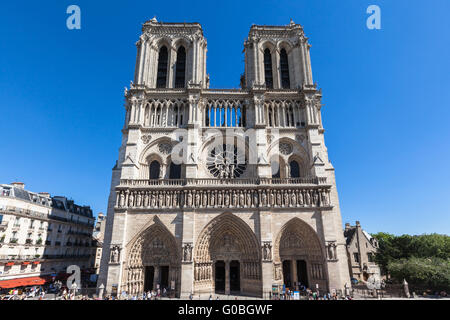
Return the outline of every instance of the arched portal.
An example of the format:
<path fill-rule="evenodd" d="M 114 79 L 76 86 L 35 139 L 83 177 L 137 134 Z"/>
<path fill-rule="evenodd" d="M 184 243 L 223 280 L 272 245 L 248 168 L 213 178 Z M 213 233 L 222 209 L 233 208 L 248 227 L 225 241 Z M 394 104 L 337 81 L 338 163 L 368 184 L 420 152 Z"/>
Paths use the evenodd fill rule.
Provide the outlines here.
<path fill-rule="evenodd" d="M 126 260 L 128 265 L 124 266 L 123 285 L 123 289 L 130 294 L 139 294 L 152 289 L 157 289 L 158 285 L 161 289 L 166 288 L 169 292 L 173 284 L 175 285 L 175 292 L 179 294 L 180 280 L 180 260 L 175 238 L 159 219 L 155 218 L 154 223 L 134 239 L 130 243 L 127 247 L 128 257 Z"/>
<path fill-rule="evenodd" d="M 194 289 L 195 293 L 210 292 L 241 294 L 261 296 L 262 292 L 261 267 L 261 261 L 258 241 L 255 234 L 245 222 L 237 216 L 230 213 L 224 213 L 215 218 L 207 224 L 199 236 L 196 246 L 194 257 Z"/>
<path fill-rule="evenodd" d="M 278 283 L 283 284 L 292 289 L 298 289 L 301 285 L 315 290 L 317 284 L 320 290 L 328 290 L 328 284 L 326 271 L 325 258 L 320 240 L 315 230 L 306 223 L 298 218 L 293 218 L 283 226 L 277 236 L 273 252 L 274 260 L 274 278 Z"/>

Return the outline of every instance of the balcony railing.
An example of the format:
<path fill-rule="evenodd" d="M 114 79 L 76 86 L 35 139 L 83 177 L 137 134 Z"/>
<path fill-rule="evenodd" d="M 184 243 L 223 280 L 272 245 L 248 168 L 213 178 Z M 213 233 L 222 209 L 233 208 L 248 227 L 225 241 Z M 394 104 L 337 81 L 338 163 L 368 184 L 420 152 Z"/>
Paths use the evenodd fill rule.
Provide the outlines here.
<path fill-rule="evenodd" d="M 69 259 L 78 258 L 83 259 L 92 257 L 89 255 L 51 255 L 47 254 L 42 256 L 38 255 L 0 255 L 0 260 L 15 261 L 23 261 L 41 259 Z"/>
<path fill-rule="evenodd" d="M 327 177 L 307 177 L 305 178 L 243 178 L 229 179 L 207 178 L 197 178 L 175 179 L 122 179 L 119 186 L 128 187 L 175 186 L 225 186 L 258 185 L 323 185 L 327 183 Z"/>

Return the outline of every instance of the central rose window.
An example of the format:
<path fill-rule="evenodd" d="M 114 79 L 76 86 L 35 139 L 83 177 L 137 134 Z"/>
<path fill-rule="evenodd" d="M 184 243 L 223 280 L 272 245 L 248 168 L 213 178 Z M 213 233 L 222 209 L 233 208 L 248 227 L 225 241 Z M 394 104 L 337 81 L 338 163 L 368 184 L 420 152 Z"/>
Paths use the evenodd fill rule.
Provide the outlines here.
<path fill-rule="evenodd" d="M 206 163 L 207 168 L 211 174 L 215 177 L 220 178 L 237 178 L 241 176 L 246 169 L 247 165 L 247 160 L 244 152 L 238 149 L 237 146 L 229 144 L 225 144 L 216 146 L 209 151 Z"/>

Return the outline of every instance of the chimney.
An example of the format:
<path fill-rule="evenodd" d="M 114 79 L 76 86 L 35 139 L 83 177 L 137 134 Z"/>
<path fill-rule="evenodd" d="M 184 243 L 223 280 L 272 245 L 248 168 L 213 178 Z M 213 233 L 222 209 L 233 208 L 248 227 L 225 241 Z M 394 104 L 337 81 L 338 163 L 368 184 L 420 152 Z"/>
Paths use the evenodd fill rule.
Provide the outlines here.
<path fill-rule="evenodd" d="M 345 223 L 345 231 L 348 231 L 350 228 L 350 223 Z"/>
<path fill-rule="evenodd" d="M 361 221 L 356 221 L 356 227 L 361 227 L 360 222 Z"/>
<path fill-rule="evenodd" d="M 15 187 L 20 189 L 24 189 L 25 188 L 25 184 L 21 182 L 12 182 L 11 185 Z"/>
<path fill-rule="evenodd" d="M 46 197 L 48 197 L 49 199 L 50 195 L 48 192 L 39 192 L 39 195 Z"/>

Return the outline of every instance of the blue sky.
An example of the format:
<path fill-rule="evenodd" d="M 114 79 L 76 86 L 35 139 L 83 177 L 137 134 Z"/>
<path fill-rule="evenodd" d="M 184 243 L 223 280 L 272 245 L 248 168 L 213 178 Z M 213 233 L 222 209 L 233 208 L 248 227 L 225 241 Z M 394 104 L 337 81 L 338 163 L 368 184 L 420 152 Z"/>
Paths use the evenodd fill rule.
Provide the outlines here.
<path fill-rule="evenodd" d="M 72 1 L 2 1 L 0 6 L 0 125 L 2 133 L 0 145 L 0 183 L 9 183 L 16 180 L 24 182 L 29 190 L 67 196 L 82 204 L 90 205 L 96 213 L 106 210 L 112 168 L 117 158 L 124 118 L 123 90 L 133 78 L 136 49 L 134 43 L 138 40 L 142 23 L 156 15 L 160 22 L 200 22 L 208 42 L 207 68 L 213 88 L 238 87 L 240 75 L 244 71 L 243 42 L 252 24 L 288 24 L 291 18 L 303 26 L 311 44 L 311 56 L 314 79 L 323 90 L 323 120 L 329 156 L 335 168 L 343 222 L 359 220 L 367 231 L 416 234 L 436 232 L 450 234 L 450 168 L 450 128 L 450 63 L 449 18 L 450 4 L 449 0 L 417 1 L 398 0 L 296 1 L 188 1 Z M 81 30 L 67 30 L 66 25 L 66 8 L 72 4 L 79 5 L 82 15 Z M 366 9 L 371 3 L 381 7 L 381 30 L 366 29 Z"/>

